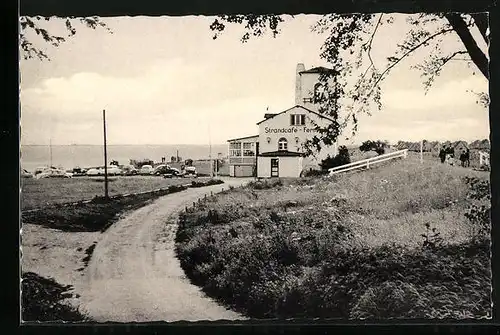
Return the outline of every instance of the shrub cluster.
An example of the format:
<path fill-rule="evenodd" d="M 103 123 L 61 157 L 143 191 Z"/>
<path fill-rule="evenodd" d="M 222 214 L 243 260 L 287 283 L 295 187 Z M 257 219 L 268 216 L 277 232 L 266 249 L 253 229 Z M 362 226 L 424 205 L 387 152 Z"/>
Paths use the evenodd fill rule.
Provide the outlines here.
<path fill-rule="evenodd" d="M 351 163 L 350 162 L 350 157 L 348 149 L 344 146 L 340 146 L 338 152 L 337 156 L 331 157 L 329 154 L 320 164 L 321 170 L 327 170 L 331 168 L 347 164 Z"/>
<path fill-rule="evenodd" d="M 275 188 L 278 187 L 283 186 L 284 182 L 280 179 L 264 179 L 262 180 L 252 181 L 248 183 L 248 187 L 252 189 L 258 190 L 262 190 Z"/>
<path fill-rule="evenodd" d="M 193 282 L 202 287 L 207 294 L 250 317 L 257 318 L 473 318 L 486 316 L 491 307 L 490 284 L 491 279 L 489 241 L 484 237 L 453 244 L 449 243 L 434 226 L 427 223 L 422 245 L 411 248 L 398 244 L 366 245 L 355 243 L 352 219 L 367 216 L 366 224 L 370 225 L 370 219 L 379 216 L 394 219 L 402 203 L 415 199 L 413 207 L 405 209 L 408 215 L 434 210 L 456 208 L 462 194 L 458 179 L 425 171 L 416 173 L 409 170 L 396 177 L 388 171 L 387 181 L 381 182 L 380 172 L 376 177 L 366 173 L 362 180 L 334 181 L 331 186 L 325 181 L 314 186 L 308 178 L 292 183 L 285 180 L 269 180 L 253 182 L 246 189 L 236 189 L 203 202 L 193 210 L 181 214 L 176 238 L 177 254 L 186 273 Z M 376 196 L 370 203 L 383 204 L 390 209 L 366 207 L 363 192 Z M 442 180 L 443 188 L 439 194 L 430 193 L 429 186 L 437 180 Z M 401 193 L 401 187 L 407 187 L 406 177 L 412 184 L 412 193 Z M 483 195 L 484 183 L 478 181 L 474 189 Z M 338 189 L 346 190 L 347 196 L 338 196 Z M 370 192 L 374 187 L 388 192 Z M 398 198 L 391 199 L 390 194 L 397 194 Z"/>
<path fill-rule="evenodd" d="M 21 316 L 23 321 L 90 321 L 86 316 L 82 314 L 75 308 L 61 302 L 63 300 L 67 298 L 71 298 L 72 294 L 67 292 L 73 287 L 59 284 L 52 279 L 48 279 L 31 272 L 27 272 L 22 274 L 22 307 Z"/>
<path fill-rule="evenodd" d="M 222 180 L 218 179 L 211 179 L 207 181 L 192 181 L 190 187 L 196 188 L 197 187 L 203 187 L 207 186 L 216 185 L 224 183 Z"/>

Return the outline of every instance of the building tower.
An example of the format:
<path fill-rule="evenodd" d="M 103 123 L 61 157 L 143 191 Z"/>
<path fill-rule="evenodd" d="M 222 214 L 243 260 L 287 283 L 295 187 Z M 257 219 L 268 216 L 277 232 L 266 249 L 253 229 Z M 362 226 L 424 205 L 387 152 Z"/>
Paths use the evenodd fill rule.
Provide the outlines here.
<path fill-rule="evenodd" d="M 295 105 L 302 105 L 303 103 L 302 87 L 301 72 L 305 71 L 305 65 L 302 63 L 298 63 L 296 69 L 296 73 L 295 94 Z"/>

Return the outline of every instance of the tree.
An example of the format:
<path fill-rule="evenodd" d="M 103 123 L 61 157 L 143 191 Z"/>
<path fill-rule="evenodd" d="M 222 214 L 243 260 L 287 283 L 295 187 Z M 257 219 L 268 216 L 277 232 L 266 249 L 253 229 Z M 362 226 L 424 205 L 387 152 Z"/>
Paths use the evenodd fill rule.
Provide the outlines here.
<path fill-rule="evenodd" d="M 307 153 L 311 154 L 335 142 L 340 133 L 350 126 L 352 136 L 357 132 L 358 117 L 361 113 L 371 115 L 371 110 L 381 110 L 381 84 L 393 68 L 419 51 L 426 51 L 426 60 L 411 67 L 420 71 L 425 89 L 428 90 L 445 65 L 459 57 L 476 67 L 484 78 L 489 79 L 487 55 L 481 49 L 472 32 L 473 27 L 480 31 L 480 38 L 489 45 L 488 17 L 486 13 L 467 14 L 449 13 L 423 14 L 407 15 L 408 30 L 404 41 L 396 46 L 396 51 L 387 58 L 387 63 L 382 68 L 375 64 L 372 57 L 373 40 L 381 26 L 393 24 L 395 19 L 392 14 L 364 14 L 330 14 L 322 16 L 311 29 L 316 32 L 327 33 L 327 37 L 322 47 L 321 58 L 329 64 L 332 70 L 321 75 L 320 81 L 325 83 L 325 98 L 318 111 L 330 117 L 334 121 L 326 127 L 316 126 L 320 134 L 306 143 Z M 225 29 L 227 24 L 240 24 L 245 26 L 245 32 L 240 41 L 246 42 L 253 36 L 260 36 L 270 31 L 273 36 L 278 35 L 283 18 L 278 15 L 223 15 L 216 18 L 210 26 L 216 39 Z M 452 51 L 443 51 L 444 39 L 454 37 L 462 47 Z M 478 95 L 478 101 L 484 105 L 488 105 L 489 97 L 485 92 L 472 92 Z"/>
<path fill-rule="evenodd" d="M 33 17 L 21 16 L 19 20 L 20 24 L 19 44 L 21 49 L 21 54 L 24 59 L 28 59 L 37 58 L 41 60 L 50 60 L 47 54 L 39 48 L 33 43 L 33 38 L 36 36 L 41 37 L 43 41 L 57 48 L 60 44 L 65 42 L 67 38 L 75 35 L 77 31 L 74 24 L 81 24 L 92 29 L 103 28 L 112 34 L 111 30 L 98 16 L 90 17 L 85 17 L 81 18 L 69 17 L 64 22 L 67 35 L 65 36 L 54 35 L 45 28 L 43 22 L 51 21 L 51 18 L 38 16 Z"/>
<path fill-rule="evenodd" d="M 385 153 L 385 148 L 388 147 L 388 143 L 386 141 L 382 141 L 378 140 L 376 141 L 366 140 L 368 141 L 363 142 L 361 146 L 358 148 L 363 152 L 374 151 L 379 155 L 381 155 Z"/>
<path fill-rule="evenodd" d="M 321 170 L 325 171 L 331 168 L 347 164 L 351 163 L 350 162 L 350 156 L 348 150 L 346 146 L 341 146 L 340 145 L 338 154 L 332 158 L 329 154 L 324 160 L 322 160 L 320 164 Z"/>

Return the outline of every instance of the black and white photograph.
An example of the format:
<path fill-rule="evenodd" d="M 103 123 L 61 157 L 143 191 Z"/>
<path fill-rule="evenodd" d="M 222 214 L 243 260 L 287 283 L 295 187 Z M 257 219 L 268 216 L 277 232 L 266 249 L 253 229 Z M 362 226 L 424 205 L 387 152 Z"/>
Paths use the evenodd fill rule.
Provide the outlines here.
<path fill-rule="evenodd" d="M 492 320 L 489 70 L 489 13 L 396 13 L 260 14 L 62 17 L 58 16 L 23 16 L 19 17 L 20 211 L 21 323 L 40 322 L 68 323 L 288 320 Z"/>

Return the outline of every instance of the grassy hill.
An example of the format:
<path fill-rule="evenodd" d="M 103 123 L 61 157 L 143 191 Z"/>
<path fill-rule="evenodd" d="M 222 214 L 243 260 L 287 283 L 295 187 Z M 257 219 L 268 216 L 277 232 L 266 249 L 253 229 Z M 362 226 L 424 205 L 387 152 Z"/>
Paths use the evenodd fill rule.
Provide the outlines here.
<path fill-rule="evenodd" d="M 428 161 L 421 165 L 417 159 L 410 157 L 372 170 L 354 172 L 333 177 L 292 180 L 276 180 L 255 182 L 244 188 L 230 190 L 208 200 L 197 208 L 181 215 L 177 239 L 177 250 L 181 263 L 189 277 L 208 294 L 236 310 L 255 318 L 319 317 L 324 318 L 468 318 L 484 316 L 490 314 L 490 292 L 489 225 L 488 174 Z"/>

